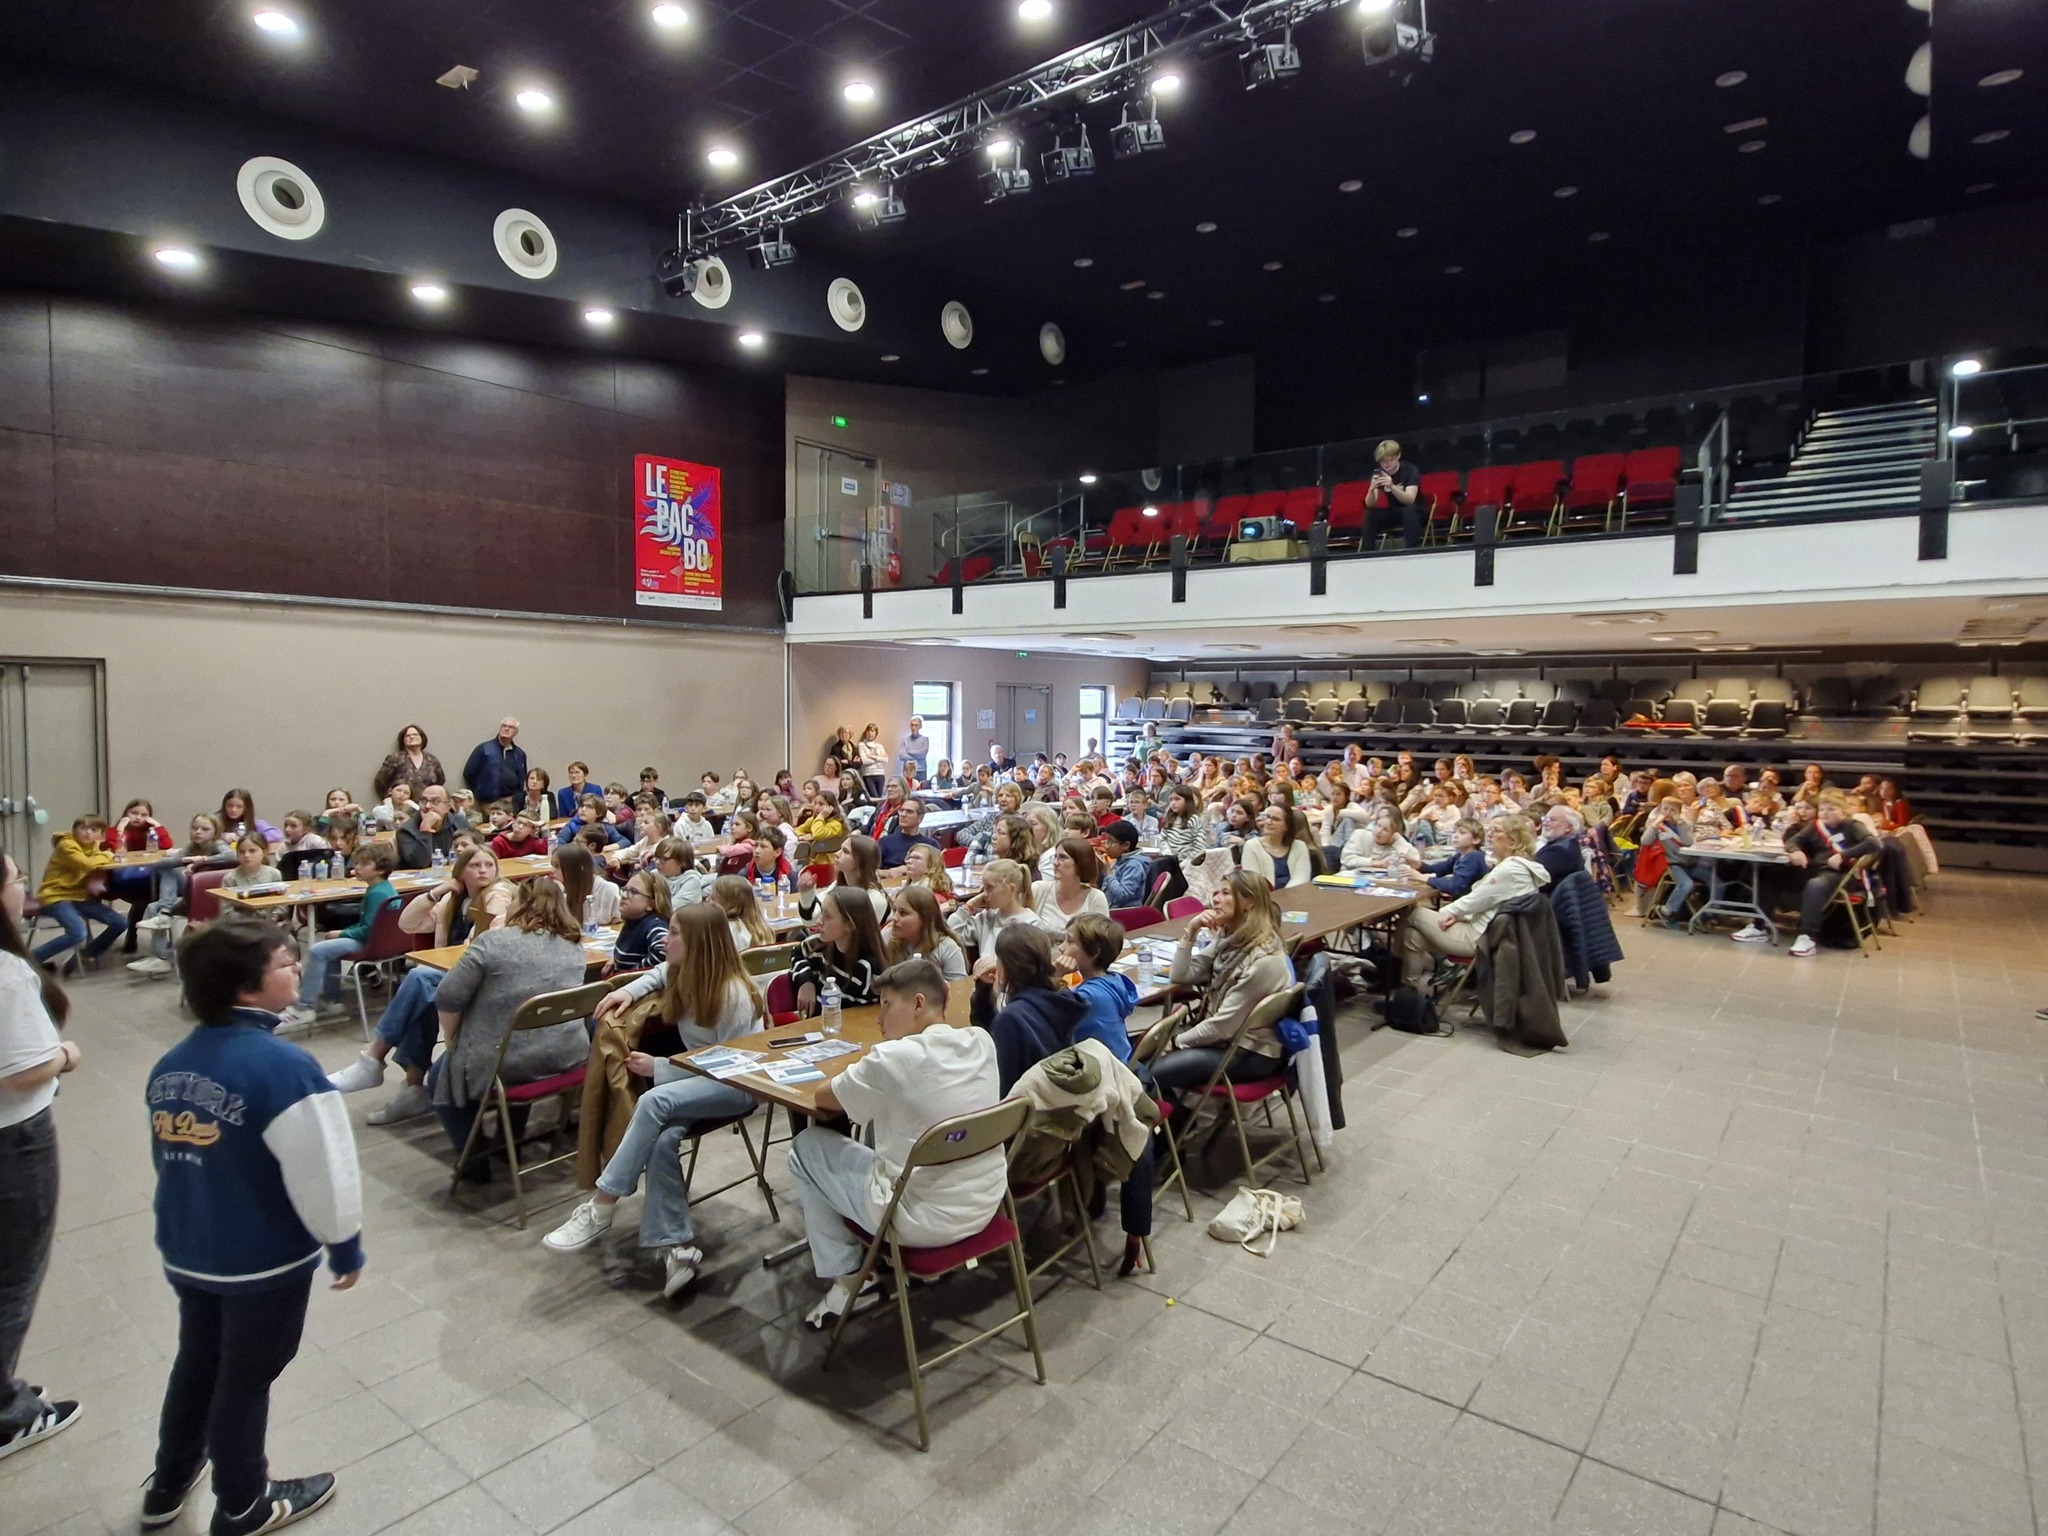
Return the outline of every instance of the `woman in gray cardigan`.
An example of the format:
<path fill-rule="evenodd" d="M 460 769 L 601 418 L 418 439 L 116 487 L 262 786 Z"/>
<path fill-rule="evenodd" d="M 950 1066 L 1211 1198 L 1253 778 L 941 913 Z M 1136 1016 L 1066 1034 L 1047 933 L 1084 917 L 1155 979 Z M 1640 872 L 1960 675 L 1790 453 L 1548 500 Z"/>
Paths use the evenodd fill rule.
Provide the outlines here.
<path fill-rule="evenodd" d="M 537 995 L 575 987 L 583 983 L 586 966 L 579 923 L 571 916 L 561 887 L 550 879 L 538 878 L 521 885 L 504 927 L 475 936 L 437 990 L 435 1004 L 447 1049 L 428 1072 L 427 1086 L 436 1114 L 459 1154 L 490 1088 L 501 1045 L 520 1006 Z M 507 1048 L 500 1075 L 507 1086 L 534 1081 L 584 1064 L 590 1041 L 583 1022 L 572 1020 L 543 1029 L 522 1031 Z"/>
<path fill-rule="evenodd" d="M 1239 868 L 1214 890 L 1209 908 L 1194 918 L 1177 946 L 1171 972 L 1172 983 L 1196 987 L 1201 995 L 1200 1018 L 1177 1034 L 1170 1049 L 1151 1063 L 1154 1080 L 1163 1091 L 1176 1092 L 1203 1088 L 1227 1057 L 1226 1078 L 1235 1084 L 1263 1080 L 1284 1071 L 1286 1054 L 1276 1032 L 1268 1026 L 1249 1032 L 1234 1051 L 1230 1044 L 1257 1003 L 1292 984 L 1292 971 L 1279 935 L 1277 912 L 1271 888 L 1262 877 Z M 1218 931 L 1221 936 L 1207 954 L 1194 954 L 1193 941 L 1204 928 Z"/>

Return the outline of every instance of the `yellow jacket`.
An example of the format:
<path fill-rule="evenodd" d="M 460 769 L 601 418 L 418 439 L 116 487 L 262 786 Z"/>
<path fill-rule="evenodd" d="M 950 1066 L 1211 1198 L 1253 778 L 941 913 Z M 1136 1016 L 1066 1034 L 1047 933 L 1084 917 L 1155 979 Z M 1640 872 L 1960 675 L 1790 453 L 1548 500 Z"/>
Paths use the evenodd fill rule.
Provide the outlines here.
<path fill-rule="evenodd" d="M 814 840 L 846 836 L 847 826 L 841 818 L 820 816 L 799 824 L 795 830 L 800 838 Z"/>
<path fill-rule="evenodd" d="M 96 899 L 88 890 L 88 878 L 95 873 L 112 868 L 114 856 L 103 847 L 88 850 L 80 845 L 71 833 L 63 833 L 53 837 L 53 851 L 46 866 L 37 894 L 38 904 L 45 906 L 59 902 L 83 902 Z"/>

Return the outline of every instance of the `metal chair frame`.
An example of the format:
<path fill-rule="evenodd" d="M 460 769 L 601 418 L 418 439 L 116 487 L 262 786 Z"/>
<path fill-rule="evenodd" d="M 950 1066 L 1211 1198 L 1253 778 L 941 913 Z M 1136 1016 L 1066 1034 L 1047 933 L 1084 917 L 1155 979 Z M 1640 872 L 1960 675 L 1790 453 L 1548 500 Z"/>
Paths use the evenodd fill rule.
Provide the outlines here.
<path fill-rule="evenodd" d="M 1184 1004 L 1169 1011 L 1149 1027 L 1131 1051 L 1132 1065 L 1148 1065 L 1162 1051 L 1177 1029 L 1187 1021 L 1191 1010 Z M 1161 1128 L 1169 1154 L 1172 1172 L 1157 1184 L 1155 1192 L 1178 1186 L 1186 1219 L 1192 1224 L 1195 1219 L 1184 1169 L 1170 1123 L 1163 1121 Z"/>

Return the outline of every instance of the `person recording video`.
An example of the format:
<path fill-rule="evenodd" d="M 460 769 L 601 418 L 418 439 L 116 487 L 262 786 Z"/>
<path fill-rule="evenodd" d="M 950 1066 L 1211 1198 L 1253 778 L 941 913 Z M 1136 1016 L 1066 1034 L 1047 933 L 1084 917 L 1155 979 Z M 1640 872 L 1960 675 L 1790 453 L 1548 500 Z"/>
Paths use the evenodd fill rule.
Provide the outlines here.
<path fill-rule="evenodd" d="M 1365 528 L 1364 547 L 1369 550 L 1378 548 L 1383 534 L 1399 520 L 1405 549 L 1419 547 L 1421 540 L 1421 509 L 1419 503 L 1419 473 L 1416 467 L 1402 460 L 1400 443 L 1387 439 L 1378 444 L 1374 455 L 1377 467 L 1371 478 L 1367 495 L 1368 515 Z"/>

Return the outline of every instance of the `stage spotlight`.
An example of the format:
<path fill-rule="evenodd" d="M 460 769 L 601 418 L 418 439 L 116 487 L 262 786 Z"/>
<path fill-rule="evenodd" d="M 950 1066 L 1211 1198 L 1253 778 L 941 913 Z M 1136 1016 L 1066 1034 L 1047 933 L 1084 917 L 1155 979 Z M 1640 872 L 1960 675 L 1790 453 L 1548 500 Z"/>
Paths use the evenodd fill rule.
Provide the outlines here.
<path fill-rule="evenodd" d="M 1983 363 L 1977 358 L 1961 358 L 1952 364 L 1949 370 L 1952 376 L 1959 379 L 1973 376 L 1983 371 Z"/>
<path fill-rule="evenodd" d="M 994 165 L 981 174 L 985 202 L 993 203 L 1009 197 L 1025 195 L 1032 190 L 1031 172 L 1020 164 Z"/>
<path fill-rule="evenodd" d="M 1291 43 L 1291 28 L 1281 42 L 1261 44 L 1239 57 L 1246 89 L 1251 90 L 1262 85 L 1290 81 L 1299 75 L 1301 64 L 1298 49 Z"/>
<path fill-rule="evenodd" d="M 850 196 L 850 200 L 856 220 L 865 226 L 874 227 L 899 221 L 906 216 L 907 208 L 893 182 L 884 181 L 877 184 L 857 184 Z"/>
<path fill-rule="evenodd" d="M 1154 114 L 1148 103 L 1147 115 L 1132 117 L 1129 105 L 1124 106 L 1122 118 L 1112 131 L 1112 147 L 1115 158 L 1124 159 L 1164 148 L 1164 136 L 1163 125 Z"/>
<path fill-rule="evenodd" d="M 1076 124 L 1054 128 L 1055 145 L 1040 158 L 1044 178 L 1048 183 L 1093 174 L 1095 159 L 1085 124 Z M 1064 142 L 1068 134 L 1077 132 L 1079 137 L 1073 142 Z"/>
<path fill-rule="evenodd" d="M 764 234 L 761 240 L 748 248 L 748 259 L 753 266 L 760 270 L 771 270 L 792 264 L 797 258 L 796 248 L 779 229 L 769 234 Z"/>
<path fill-rule="evenodd" d="M 1362 0 L 1360 11 L 1362 17 L 1361 40 L 1365 64 L 1372 66 L 1388 64 L 1404 58 L 1416 58 L 1428 63 L 1433 53 L 1431 42 L 1413 18 L 1415 14 L 1409 0 Z"/>

